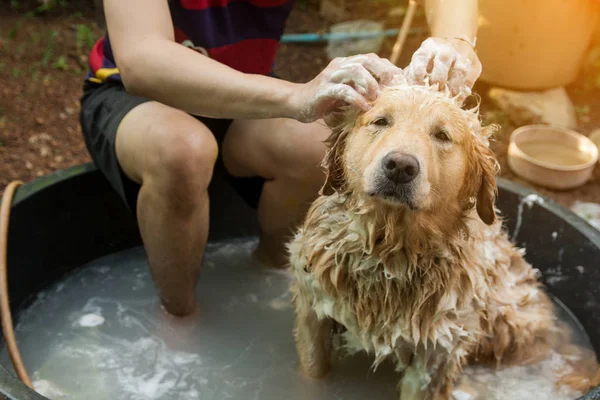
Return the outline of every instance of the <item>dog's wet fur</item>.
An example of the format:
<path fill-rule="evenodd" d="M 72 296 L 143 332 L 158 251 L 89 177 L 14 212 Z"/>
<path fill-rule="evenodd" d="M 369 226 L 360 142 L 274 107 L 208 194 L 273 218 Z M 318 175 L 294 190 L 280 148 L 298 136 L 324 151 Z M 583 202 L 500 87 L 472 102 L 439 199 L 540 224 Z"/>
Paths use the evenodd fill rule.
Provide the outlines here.
<path fill-rule="evenodd" d="M 525 260 L 523 251 L 515 247 L 504 231 L 495 204 L 498 164 L 488 142 L 497 125 L 481 126 L 477 107 L 466 111 L 451 97 L 433 87 L 401 85 L 385 89 L 367 113 L 347 109 L 334 123 L 324 164 L 328 177 L 319 197 L 312 205 L 304 222 L 289 245 L 290 261 L 294 276 L 292 287 L 296 314 L 294 334 L 302 370 L 312 378 L 324 377 L 330 371 L 331 339 L 334 326 L 341 325 L 345 348 L 355 351 L 366 351 L 375 356 L 374 367 L 389 357 L 395 362 L 400 379 L 399 388 L 402 400 L 449 399 L 455 382 L 466 362 L 498 366 L 530 363 L 544 359 L 559 343 L 565 343 L 568 334 L 556 321 L 553 304 L 539 281 L 539 272 Z M 558 379 L 584 392 L 598 382 L 582 371 Z"/>

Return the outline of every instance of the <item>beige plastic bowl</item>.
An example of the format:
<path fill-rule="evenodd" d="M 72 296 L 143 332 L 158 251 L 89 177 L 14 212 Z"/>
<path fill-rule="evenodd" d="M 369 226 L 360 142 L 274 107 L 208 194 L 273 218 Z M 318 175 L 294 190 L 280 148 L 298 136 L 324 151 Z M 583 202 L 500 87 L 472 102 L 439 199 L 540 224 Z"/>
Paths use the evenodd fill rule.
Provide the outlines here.
<path fill-rule="evenodd" d="M 511 135 L 508 153 L 508 163 L 511 170 L 520 177 L 546 188 L 558 190 L 566 190 L 578 187 L 586 183 L 591 177 L 598 159 L 598 147 L 588 138 L 574 131 L 550 125 L 528 125 L 516 129 Z"/>

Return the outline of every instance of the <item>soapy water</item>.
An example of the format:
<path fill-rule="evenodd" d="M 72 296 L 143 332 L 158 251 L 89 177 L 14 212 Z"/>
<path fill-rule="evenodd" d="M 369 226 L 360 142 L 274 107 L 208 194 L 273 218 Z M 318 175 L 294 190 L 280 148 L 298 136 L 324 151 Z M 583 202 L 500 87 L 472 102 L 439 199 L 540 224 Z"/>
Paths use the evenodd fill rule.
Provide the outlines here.
<path fill-rule="evenodd" d="M 529 208 L 527 209 L 531 209 L 534 204 L 544 204 L 544 199 L 540 196 L 534 193 L 535 194 L 530 194 L 522 198 L 519 204 L 517 214 L 517 220 L 512 236 L 513 239 L 518 237 L 522 223 L 522 216 L 525 204 Z"/>
<path fill-rule="evenodd" d="M 101 258 L 75 271 L 65 279 L 41 292 L 31 306 L 21 313 L 16 329 L 16 334 L 24 362 L 38 391 L 52 400 L 149 400 L 160 399 L 179 400 L 270 399 L 356 400 L 365 398 L 396 399 L 398 378 L 391 363 L 384 363 L 375 372 L 370 368 L 373 360 L 365 354 L 334 357 L 332 372 L 325 380 L 314 380 L 304 377 L 299 370 L 292 332 L 294 315 L 288 288 L 291 277 L 287 272 L 262 268 L 251 256 L 256 240 L 236 240 L 208 245 L 197 291 L 200 306 L 197 314 L 185 319 L 172 318 L 160 308 L 143 249 L 139 248 L 128 250 Z M 453 397 L 458 400 L 545 400 L 573 400 L 579 393 L 558 393 L 553 389 L 552 370 L 564 367 L 565 360 L 556 353 L 552 358 L 536 366 L 508 368 L 498 371 L 468 366 Z M 0 360 L 5 367 L 12 370 L 8 353 L 3 349 Z M 590 348 L 589 339 L 578 328 L 578 341 Z"/>
<path fill-rule="evenodd" d="M 585 220 L 596 229 L 600 230 L 600 204 L 592 203 L 588 203 L 576 201 L 571 207 L 571 211 L 572 211 L 579 216 Z"/>
<path fill-rule="evenodd" d="M 557 317 L 562 327 L 569 329 L 572 335 L 570 344 L 578 347 L 574 352 L 572 346 L 565 346 L 568 353 L 552 352 L 548 358 L 535 364 L 509 367 L 497 370 L 481 366 L 467 366 L 459 380 L 453 393 L 453 400 L 555 400 L 573 400 L 579 398 L 583 394 L 566 386 L 556 387 L 556 377 L 564 376 L 573 371 L 571 366 L 574 364 L 591 375 L 595 372 L 596 358 L 590 339 L 580 323 L 570 311 L 558 299 L 553 299 L 556 305 Z"/>

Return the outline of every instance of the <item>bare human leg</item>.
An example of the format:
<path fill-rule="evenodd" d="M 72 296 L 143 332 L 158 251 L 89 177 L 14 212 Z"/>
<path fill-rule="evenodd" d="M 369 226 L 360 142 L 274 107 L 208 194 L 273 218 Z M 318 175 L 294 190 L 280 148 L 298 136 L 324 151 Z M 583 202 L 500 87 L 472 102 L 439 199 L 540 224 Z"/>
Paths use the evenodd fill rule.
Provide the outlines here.
<path fill-rule="evenodd" d="M 185 316 L 193 313 L 196 307 L 195 288 L 208 235 L 209 217 L 209 201 L 207 189 L 211 179 L 218 151 L 216 140 L 208 128 L 188 114 L 156 102 L 148 102 L 134 108 L 122 121 L 117 131 L 116 144 L 117 157 L 126 175 L 141 185 L 137 207 L 137 216 L 152 275 L 162 304 L 168 313 L 177 316 Z"/>
<path fill-rule="evenodd" d="M 260 244 L 255 253 L 262 263 L 272 267 L 282 267 L 287 265 L 286 241 L 290 238 L 295 226 L 300 223 L 323 183 L 326 176 L 320 166 L 327 147 L 323 142 L 331 132 L 322 122 L 307 124 L 287 119 L 271 119 L 269 120 L 255 120 L 235 121 L 231 126 L 225 138 L 223 146 L 223 157 L 226 168 L 232 175 L 241 177 L 258 176 L 266 179 L 258 207 L 258 217 L 261 228 Z"/>

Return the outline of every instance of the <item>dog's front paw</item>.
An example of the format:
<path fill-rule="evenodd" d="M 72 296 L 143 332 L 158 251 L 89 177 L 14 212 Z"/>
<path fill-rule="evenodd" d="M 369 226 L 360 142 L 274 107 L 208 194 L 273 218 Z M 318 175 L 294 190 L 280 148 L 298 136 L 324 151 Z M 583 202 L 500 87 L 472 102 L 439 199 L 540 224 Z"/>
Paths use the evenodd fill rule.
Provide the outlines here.
<path fill-rule="evenodd" d="M 301 364 L 302 372 L 308 377 L 314 379 L 324 379 L 330 373 L 331 369 L 330 363 L 322 359 L 312 360 L 301 360 Z"/>

